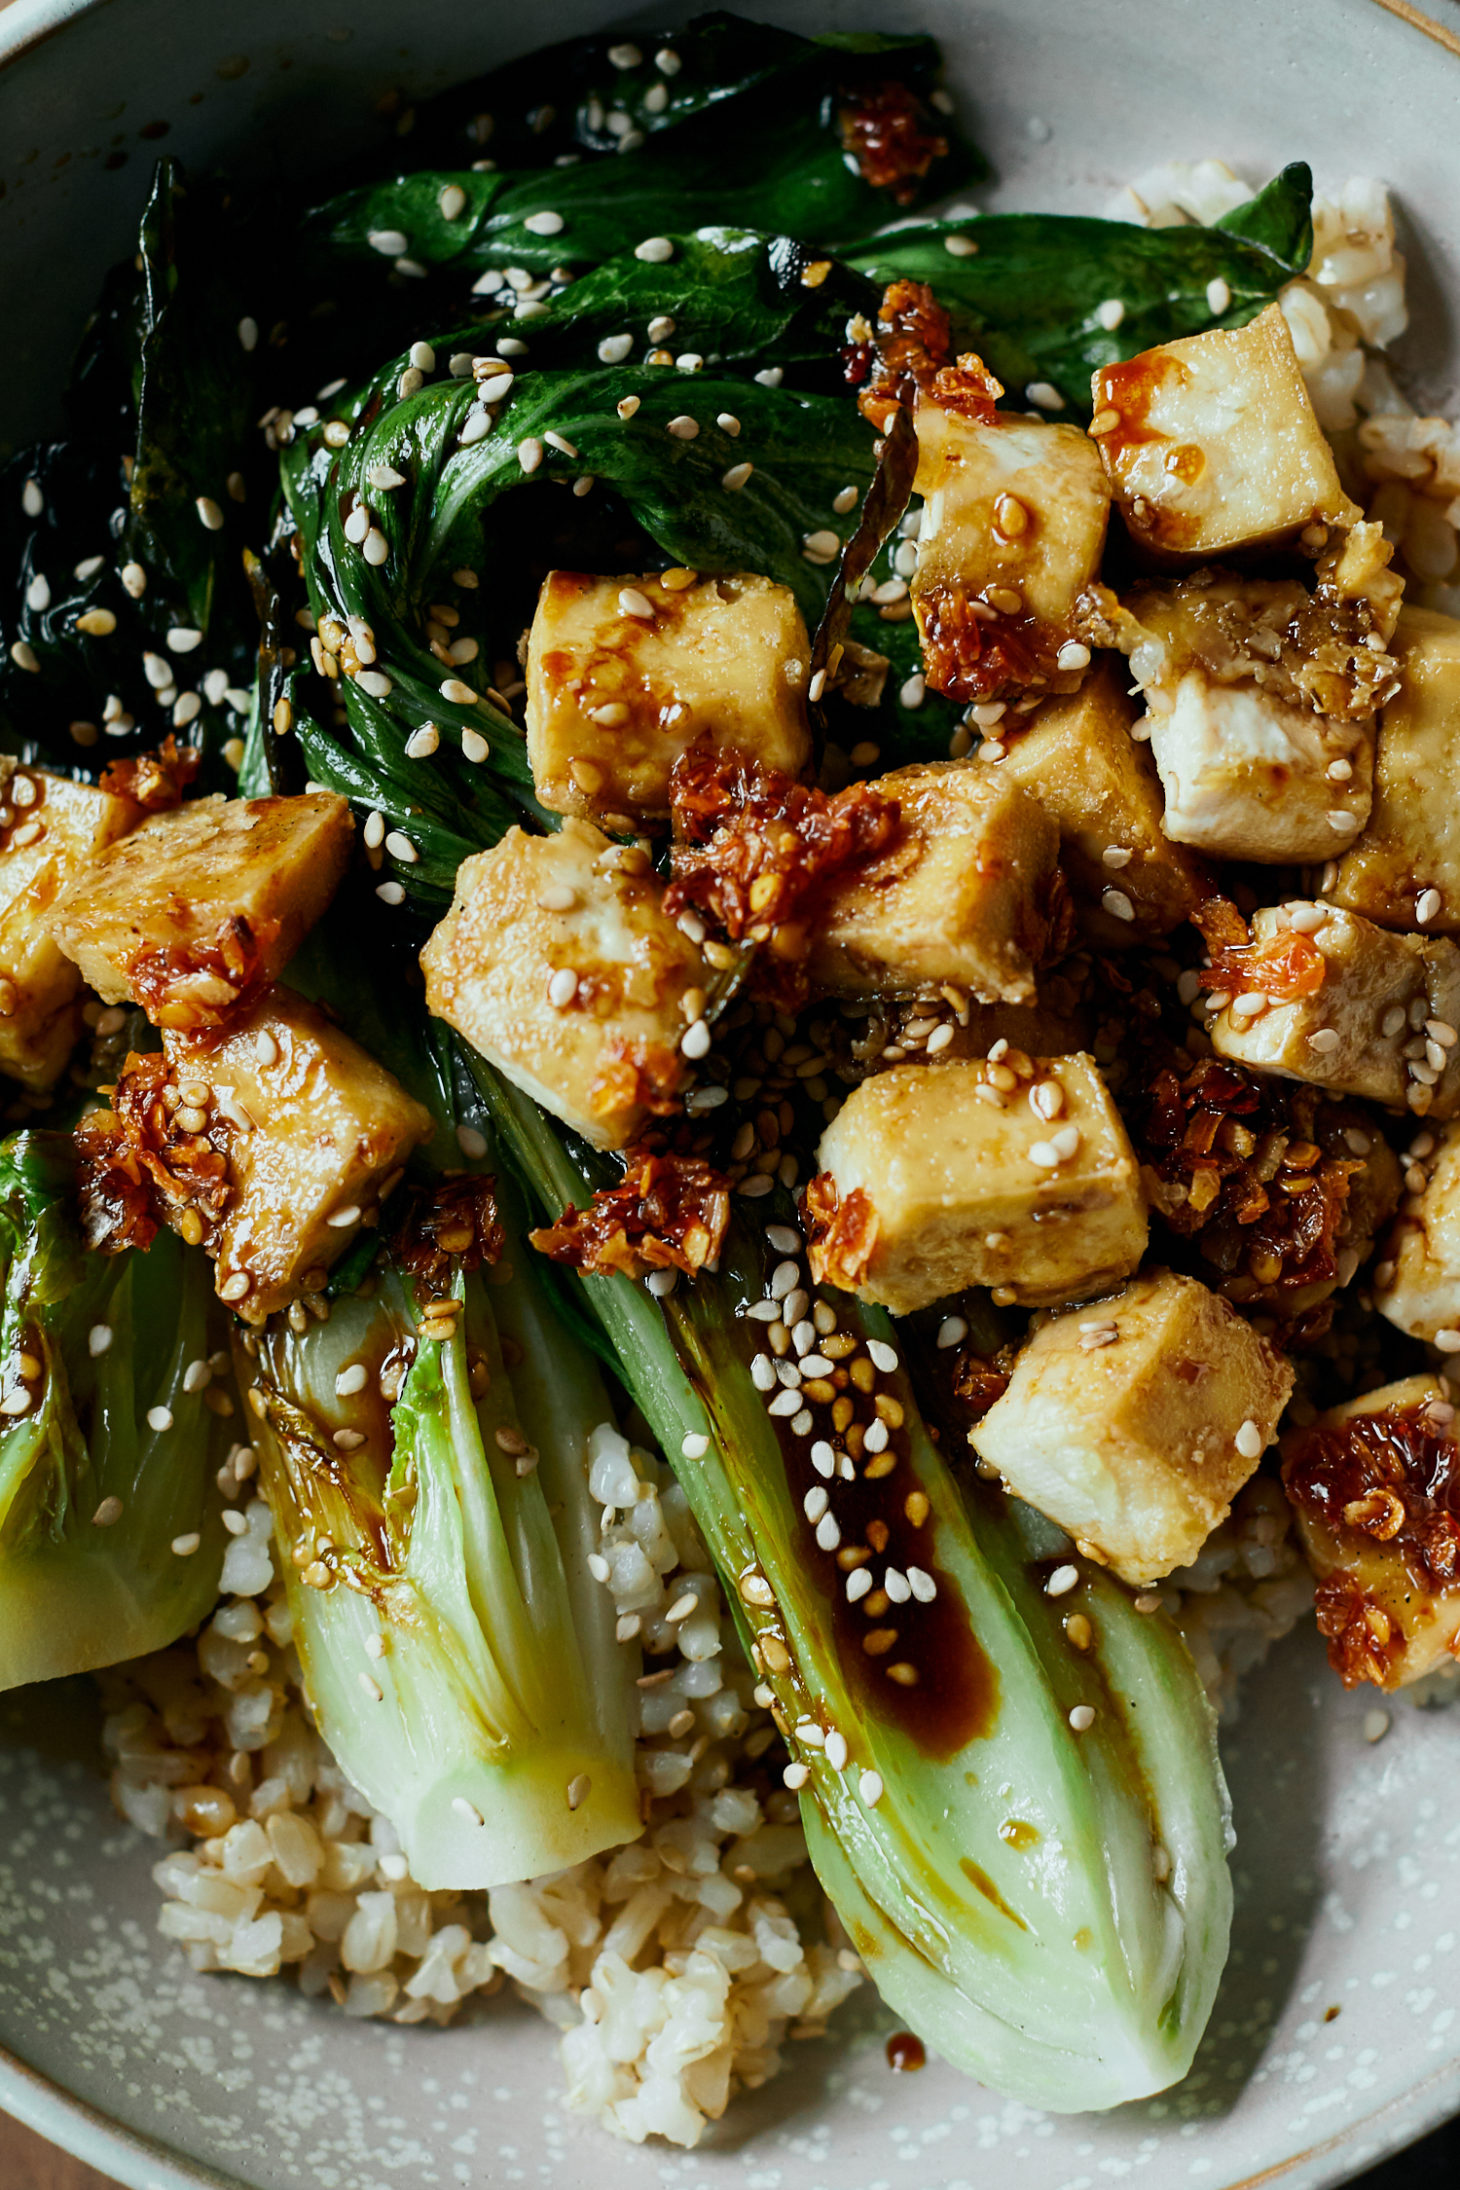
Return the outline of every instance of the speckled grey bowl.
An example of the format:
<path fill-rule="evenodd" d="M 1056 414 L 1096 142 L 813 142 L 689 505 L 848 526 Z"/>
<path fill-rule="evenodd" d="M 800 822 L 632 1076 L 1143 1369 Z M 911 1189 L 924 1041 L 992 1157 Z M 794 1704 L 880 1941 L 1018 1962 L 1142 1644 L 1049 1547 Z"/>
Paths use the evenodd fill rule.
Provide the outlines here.
<path fill-rule="evenodd" d="M 565 2114 L 551 2032 L 527 2010 L 502 2001 L 447 2033 L 353 2024 L 279 1986 L 197 1976 L 156 1936 L 150 1848 L 115 1822 L 96 1764 L 95 1723 L 84 1687 L 0 1701 L 0 2049 L 0 2104 L 136 2190 L 389 2190 L 524 2183 L 625 2190 L 1086 2190 L 1134 2176 L 1161 2190 L 1334 2185 L 1460 2108 L 1460 1712 L 1396 1708 L 1382 1742 L 1363 1739 L 1366 1700 L 1340 1694 L 1311 1635 L 1291 1640 L 1252 1684 L 1243 1718 L 1224 1745 L 1235 1800 L 1237 1913 L 1232 1960 L 1194 2073 L 1167 2097 L 1100 2117 L 1056 2118 L 1003 2102 L 939 2065 L 894 2079 L 882 2059 L 886 2025 L 868 2008 L 836 2041 L 800 2047 L 785 2078 L 747 2102 L 694 2154 L 622 2147 Z M 1416 322 L 1404 351 L 1426 394 L 1453 402 L 1460 273 L 1460 8 L 1433 0 L 1438 25 L 1398 0 L 935 0 L 740 0 L 803 29 L 913 20 L 936 32 L 1001 178 L 991 203 L 1092 210 L 1114 184 L 1159 159 L 1217 154 L 1255 178 L 1300 155 L 1330 184 L 1355 171 L 1381 174 L 1398 192 Z M 158 122 L 183 158 L 253 171 L 327 157 L 363 134 L 372 98 L 402 78 L 421 91 L 609 15 L 603 0 L 553 0 L 528 18 L 455 0 L 18 0 L 0 16 L 0 277 L 8 308 L 0 447 L 48 428 L 59 375 L 106 265 L 128 248 Z"/>

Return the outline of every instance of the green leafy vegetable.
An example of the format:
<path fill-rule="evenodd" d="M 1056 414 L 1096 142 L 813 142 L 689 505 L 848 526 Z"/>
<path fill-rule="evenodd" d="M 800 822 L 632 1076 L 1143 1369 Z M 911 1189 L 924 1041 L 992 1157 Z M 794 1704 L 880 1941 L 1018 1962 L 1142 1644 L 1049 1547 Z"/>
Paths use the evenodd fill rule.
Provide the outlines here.
<path fill-rule="evenodd" d="M 221 1343 L 226 1320 L 190 1252 L 170 1233 L 160 1234 L 149 1253 L 108 1258 L 85 1251 L 75 1227 L 72 1146 L 68 1135 L 23 1132 L 0 1144 L 0 1267 L 4 1280 L 0 1331 L 0 1690 L 119 1662 L 168 1645 L 203 1619 L 216 1599 L 225 1541 L 216 1476 L 233 1438 L 230 1422 L 207 1405 L 210 1356 Z"/>
<path fill-rule="evenodd" d="M 396 1826 L 416 1879 L 428 1889 L 482 1887 L 549 1874 L 639 1834 L 631 1726 L 636 1655 L 615 1639 L 612 1599 L 589 1572 L 598 1515 L 588 1490 L 589 1437 L 613 1415 L 591 1359 L 548 1320 L 524 1242 L 515 1231 L 493 1284 L 457 1272 L 451 1295 L 462 1305 L 456 1334 L 444 1342 L 419 1334 L 423 1289 L 393 1261 L 378 1269 L 370 1298 L 338 1296 L 330 1320 L 296 1334 L 277 1318 L 254 1361 L 240 1364 L 266 1410 L 254 1429 L 262 1484 L 274 1517 L 305 1675 L 324 1736 L 349 1777 Z M 381 1372 L 410 1361 L 393 1405 L 377 1396 Z M 347 1368 L 367 1366 L 366 1390 L 354 1396 Z"/>
<path fill-rule="evenodd" d="M 1163 342 L 1209 328 L 1244 325 L 1305 269 L 1312 251 L 1311 172 L 1304 163 L 1292 163 L 1259 194 L 1214 225 L 1146 229 L 1118 221 L 1048 214 L 999 214 L 965 222 L 938 221 L 908 226 L 846 252 L 849 263 L 880 284 L 901 278 L 929 283 L 952 315 L 956 346 L 976 349 L 1018 399 L 1029 382 L 1049 381 L 1076 411 L 1089 412 L 1091 372 Z M 1107 329 L 1098 316 L 1100 306 L 1114 300 L 1125 308 L 1117 329 Z M 949 251 L 949 238 L 976 246 L 968 256 Z"/>
<path fill-rule="evenodd" d="M 882 1379 L 902 1413 L 883 1512 L 894 1519 L 909 1496 L 927 1502 L 911 1536 L 934 1600 L 919 1600 L 927 1685 L 896 1687 L 867 1655 L 845 1599 L 845 1576 L 801 1501 L 824 1485 L 803 1438 L 778 1428 L 748 1371 L 759 1327 L 744 1312 L 765 1294 L 768 1250 L 734 1233 L 714 1276 L 659 1302 L 619 1277 L 580 1280 L 636 1401 L 674 1465 L 728 1590 L 750 1650 L 788 1728 L 811 1722 L 824 1738 L 791 1743 L 806 1771 L 801 1810 L 817 1870 L 886 2001 L 955 2064 L 1009 2095 L 1058 2110 L 1105 2107 L 1166 2087 L 1189 2067 L 1225 1960 L 1230 1912 L 1226 1804 L 1209 1709 L 1182 1641 L 1166 1623 L 1137 1614 L 1121 1589 L 1097 1579 L 1091 1590 L 1092 1651 L 1071 1653 L 1040 1576 L 1061 1538 L 986 1485 L 962 1491 L 926 1430 L 904 1371 Z M 494 1122 L 539 1205 L 553 1215 L 598 1183 L 594 1162 L 478 1060 L 473 1069 Z M 893 1326 L 840 1296 L 823 1295 L 845 1329 L 886 1344 Z M 835 1478 L 821 1511 L 868 1494 Z M 1095 1715 L 1087 1731 L 1073 1732 L 1068 1714 L 1086 1704 Z"/>

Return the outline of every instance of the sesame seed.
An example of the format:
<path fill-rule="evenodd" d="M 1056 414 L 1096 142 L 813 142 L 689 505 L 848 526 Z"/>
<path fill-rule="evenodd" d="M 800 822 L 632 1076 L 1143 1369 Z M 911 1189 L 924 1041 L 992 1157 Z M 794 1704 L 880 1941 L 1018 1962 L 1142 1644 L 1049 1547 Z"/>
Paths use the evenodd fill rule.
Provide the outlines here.
<path fill-rule="evenodd" d="M 779 366 L 772 366 L 757 370 L 752 377 L 756 383 L 768 388 L 778 388 L 783 382 L 783 368 Z"/>
<path fill-rule="evenodd" d="M 1427 925 L 1432 922 L 1441 910 L 1442 900 L 1440 891 L 1432 886 L 1424 890 L 1417 899 L 1415 910 L 1416 922 L 1420 925 Z"/>
<path fill-rule="evenodd" d="M 477 704 L 480 696 L 474 689 L 458 678 L 447 678 L 440 686 L 440 696 L 450 704 L 465 706 Z"/>
<path fill-rule="evenodd" d="M 1353 813 L 1333 810 L 1328 812 L 1326 818 L 1330 827 L 1337 833 L 1350 834 L 1357 832 L 1361 825 L 1359 817 Z"/>
<path fill-rule="evenodd" d="M 722 485 L 727 491 L 738 492 L 745 486 L 752 474 L 754 467 L 750 461 L 743 461 L 728 468 L 722 475 Z"/>
<path fill-rule="evenodd" d="M 1056 1598 L 1068 1593 L 1078 1585 L 1080 1578 L 1079 1571 L 1074 1565 L 1066 1563 L 1056 1567 L 1046 1584 L 1046 1595 Z"/>
<path fill-rule="evenodd" d="M 954 1315 L 944 1318 L 940 1324 L 936 1338 L 936 1346 L 941 1349 L 948 1349 L 961 1344 L 968 1334 L 968 1326 L 966 1320 L 960 1316 Z"/>
<path fill-rule="evenodd" d="M 1125 892 L 1110 886 L 1102 892 L 1101 901 L 1102 907 L 1112 916 L 1124 922 L 1134 921 L 1135 909 L 1131 899 Z"/>
<path fill-rule="evenodd" d="M 655 1297 L 665 1297 L 674 1290 L 677 1280 L 677 1272 L 672 1269 L 662 1269 L 650 1272 L 645 1279 L 646 1289 Z"/>
<path fill-rule="evenodd" d="M 434 724 L 426 723 L 413 732 L 406 741 L 404 750 L 407 756 L 414 759 L 429 758 L 437 752 L 440 742 L 439 732 Z"/>
<path fill-rule="evenodd" d="M 840 553 L 841 543 L 839 535 L 828 529 L 820 529 L 803 536 L 802 551 L 806 559 L 816 562 L 829 562 Z"/>
<path fill-rule="evenodd" d="M 159 1405 L 149 1409 L 146 1417 L 149 1426 L 154 1432 L 161 1433 L 168 1431 L 173 1427 L 173 1416 L 171 1410 L 165 1406 Z"/>
<path fill-rule="evenodd" d="M 1056 659 L 1056 667 L 1062 671 L 1073 671 L 1087 667 L 1091 659 L 1091 653 L 1089 647 L 1078 641 L 1069 641 L 1060 647 Z"/>
<path fill-rule="evenodd" d="M 1447 1353 L 1460 1352 L 1460 1329 L 1447 1328 L 1437 1330 L 1434 1336 L 1434 1344 L 1441 1351 Z"/>
<path fill-rule="evenodd" d="M 1239 1426 L 1234 1441 L 1238 1452 L 1244 1459 L 1255 1460 L 1260 1458 L 1266 1442 L 1257 1423 L 1249 1418 Z"/>
<path fill-rule="evenodd" d="M 808 1521 L 814 1524 L 819 1522 L 828 1509 L 829 1495 L 824 1487 L 817 1485 L 808 1490 L 803 1501 L 803 1510 Z"/>
<path fill-rule="evenodd" d="M 683 1438 L 681 1445 L 681 1452 L 684 1457 L 692 1459 L 702 1458 L 708 1451 L 710 1443 L 709 1437 L 702 1433 L 691 1433 Z"/>
<path fill-rule="evenodd" d="M 1382 1017 L 1380 1024 L 1381 1035 L 1387 1039 L 1392 1039 L 1404 1029 L 1406 1022 L 1406 1013 L 1401 1005 L 1395 1004 L 1387 1008 Z"/>
<path fill-rule="evenodd" d="M 383 256 L 398 257 L 409 250 L 409 239 L 402 231 L 390 229 L 368 231 L 367 240 L 371 247 Z"/>
<path fill-rule="evenodd" d="M 787 1765 L 783 1772 L 783 1782 L 788 1789 L 796 1790 L 805 1785 L 810 1776 L 808 1767 L 803 1762 L 794 1762 Z"/>
<path fill-rule="evenodd" d="M 649 263 L 665 263 L 673 257 L 673 245 L 668 238 L 661 236 L 653 236 L 644 240 L 635 247 L 634 256 L 641 261 Z"/>
<path fill-rule="evenodd" d="M 636 68 L 642 64 L 643 56 L 638 46 L 630 42 L 622 42 L 609 47 L 607 57 L 611 65 L 617 70 L 623 71 Z"/>
<path fill-rule="evenodd" d="M 532 234 L 543 236 L 555 236 L 563 231 L 565 224 L 562 214 L 549 210 L 546 210 L 527 215 L 523 222 L 523 227 Z"/>
<path fill-rule="evenodd" d="M 178 626 L 169 630 L 166 635 L 166 645 L 172 653 L 188 653 L 194 650 L 203 642 L 203 631 L 190 627 Z"/>
<path fill-rule="evenodd" d="M 634 587 L 625 587 L 619 590 L 617 602 L 620 613 L 639 619 L 652 619 L 655 613 L 654 605 L 645 593 Z"/>
<path fill-rule="evenodd" d="M 200 1548 L 201 1536 L 197 1531 L 181 1534 L 173 1539 L 170 1547 L 173 1554 L 179 1557 L 190 1557 Z"/>
<path fill-rule="evenodd" d="M 711 1037 L 708 1023 L 702 1017 L 693 1023 L 682 1038 L 679 1046 L 682 1054 L 693 1061 L 707 1056 L 711 1045 Z"/>
<path fill-rule="evenodd" d="M 1051 1141 L 1035 1141 L 1028 1150 L 1029 1159 L 1038 1166 L 1045 1169 L 1057 1168 L 1061 1160 L 1060 1153 Z"/>
<path fill-rule="evenodd" d="M 818 1546 L 823 1551 L 830 1552 L 837 1549 L 841 1540 L 840 1528 L 834 1516 L 829 1512 L 824 1515 L 816 1526 L 815 1539 Z"/>
<path fill-rule="evenodd" d="M 1094 1724 L 1096 1714 L 1094 1708 L 1086 1703 L 1072 1708 L 1068 1715 L 1068 1722 L 1071 1728 L 1078 1733 L 1089 1730 Z"/>
<path fill-rule="evenodd" d="M 880 1800 L 884 1791 L 884 1783 L 881 1775 L 874 1770 L 863 1770 L 859 1776 L 859 1792 L 862 1799 L 869 1807 L 875 1806 Z"/>
<path fill-rule="evenodd" d="M 247 1297 L 252 1281 L 244 1271 L 236 1271 L 225 1278 L 219 1283 L 218 1290 L 220 1298 L 231 1305 Z"/>
<path fill-rule="evenodd" d="M 1027 385 L 1025 392 L 1028 401 L 1038 409 L 1053 410 L 1065 408 L 1065 402 L 1059 390 L 1050 383 L 1041 380 Z"/>
<path fill-rule="evenodd" d="M 395 858 L 403 863 L 414 864 L 419 860 L 418 850 L 408 837 L 398 831 L 392 831 L 387 834 L 385 841 L 385 849 Z"/>
<path fill-rule="evenodd" d="M 664 76 L 671 77 L 678 74 L 683 65 L 681 57 L 672 48 L 661 48 L 655 56 L 655 65 Z"/>
<path fill-rule="evenodd" d="M 1111 298 L 1103 301 L 1096 309 L 1095 316 L 1100 326 L 1107 331 L 1114 332 L 1123 322 L 1126 312 L 1126 307 L 1123 301 L 1117 298 Z"/>
<path fill-rule="evenodd" d="M 848 1747 L 845 1736 L 836 1728 L 827 1731 L 824 1738 L 824 1749 L 827 1760 L 834 1770 L 841 1771 L 848 1761 Z"/>
<path fill-rule="evenodd" d="M 463 757 L 469 762 L 478 763 L 486 760 L 490 751 L 489 742 L 478 732 L 469 728 L 463 728 L 461 735 L 461 749 Z"/>
<path fill-rule="evenodd" d="M 578 982 L 577 972 L 570 968 L 559 968 L 551 977 L 548 986 L 548 1001 L 554 1008 L 563 1009 L 573 1002 L 577 994 Z"/>
<path fill-rule="evenodd" d="M 336 1375 L 335 1386 L 337 1397 L 344 1398 L 354 1396 L 366 1388 L 369 1373 L 365 1363 L 355 1362 L 340 1370 Z"/>
<path fill-rule="evenodd" d="M 1215 316 L 1220 316 L 1227 312 L 1231 303 L 1231 291 L 1227 282 L 1218 275 L 1208 282 L 1206 289 L 1206 299 L 1209 311 Z"/>
<path fill-rule="evenodd" d="M 858 1567 L 848 1576 L 846 1586 L 846 1596 L 850 1603 L 857 1603 L 872 1590 L 873 1580 L 870 1570 L 866 1567 Z"/>
<path fill-rule="evenodd" d="M 875 1367 L 887 1374 L 894 1372 L 899 1366 L 899 1356 L 893 1347 L 879 1339 L 869 1339 L 867 1343 L 867 1352 Z"/>
<path fill-rule="evenodd" d="M 452 183 L 443 187 L 438 197 L 438 207 L 443 218 L 449 222 L 455 221 L 466 208 L 468 201 L 466 192 L 460 185 Z"/>
<path fill-rule="evenodd" d="M 979 247 L 977 241 L 971 236 L 960 232 L 947 234 L 943 238 L 945 250 L 952 256 L 961 258 L 976 255 Z"/>
<path fill-rule="evenodd" d="M 35 478 L 27 478 L 24 483 L 21 498 L 23 511 L 27 516 L 38 517 L 45 508 L 44 496 Z"/>
<path fill-rule="evenodd" d="M 103 1498 L 92 1517 L 92 1525 L 104 1528 L 113 1526 L 122 1516 L 124 1509 L 122 1500 L 114 1495 Z"/>
<path fill-rule="evenodd" d="M 633 347 L 633 336 L 626 332 L 602 338 L 597 347 L 597 354 L 600 361 L 610 365 L 622 362 L 630 355 Z"/>
<path fill-rule="evenodd" d="M 700 430 L 698 421 L 688 414 L 679 414 L 668 422 L 667 430 L 672 436 L 684 440 L 689 440 L 697 437 Z"/>

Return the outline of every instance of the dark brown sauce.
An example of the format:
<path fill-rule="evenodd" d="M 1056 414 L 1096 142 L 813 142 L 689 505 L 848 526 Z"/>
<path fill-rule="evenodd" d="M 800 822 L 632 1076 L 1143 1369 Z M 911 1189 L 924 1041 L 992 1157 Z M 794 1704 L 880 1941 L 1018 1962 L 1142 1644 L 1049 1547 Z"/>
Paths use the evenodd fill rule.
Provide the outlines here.
<path fill-rule="evenodd" d="M 1007 1902 L 987 1873 L 969 1858 L 960 1858 L 960 1868 L 978 1892 L 1001 1914 L 1024 1931 L 1028 1930 L 1027 1924 Z"/>
<path fill-rule="evenodd" d="M 926 2065 L 926 2050 L 922 2041 L 912 2032 L 898 2032 L 891 2035 L 886 2042 L 885 2053 L 889 2067 L 896 2073 L 916 2072 Z"/>

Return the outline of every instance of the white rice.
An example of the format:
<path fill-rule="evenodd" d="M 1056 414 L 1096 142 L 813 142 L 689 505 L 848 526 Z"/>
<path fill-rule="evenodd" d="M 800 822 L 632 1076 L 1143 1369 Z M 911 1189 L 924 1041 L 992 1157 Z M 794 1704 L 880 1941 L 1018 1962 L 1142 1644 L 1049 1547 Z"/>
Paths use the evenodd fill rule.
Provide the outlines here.
<path fill-rule="evenodd" d="M 478 1894 L 428 1893 L 412 1882 L 394 1831 L 347 1782 L 307 1716 L 288 1612 L 268 1554 L 268 1507 L 255 1500 L 225 1600 L 193 1646 L 181 1646 L 105 1676 L 113 1793 L 122 1814 L 148 1834 L 188 1837 L 153 1872 L 164 1897 L 159 1924 L 197 1969 L 271 1978 L 292 1965 L 306 1994 L 330 1994 L 347 2015 L 448 2023 L 466 2001 L 490 1996 L 508 1979 L 559 2028 L 569 2104 L 623 2137 L 694 2144 L 738 2088 L 760 2085 L 779 2071 L 785 2039 L 821 2035 L 832 2012 L 862 1982 L 862 1969 L 811 1878 L 795 1797 L 756 1768 L 775 1731 L 751 1698 L 752 1681 L 683 1493 L 666 1468 L 605 1425 L 593 1437 L 590 1481 L 603 1510 L 602 1552 L 623 1635 L 643 1638 L 647 1667 L 669 1675 L 640 1690 L 637 1762 L 647 1822 L 640 1840 L 552 1877 Z M 700 1608 L 674 1626 L 663 1615 L 689 1588 Z M 795 1886 L 798 1915 L 780 1896 Z"/>

